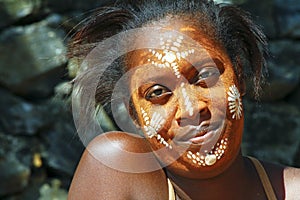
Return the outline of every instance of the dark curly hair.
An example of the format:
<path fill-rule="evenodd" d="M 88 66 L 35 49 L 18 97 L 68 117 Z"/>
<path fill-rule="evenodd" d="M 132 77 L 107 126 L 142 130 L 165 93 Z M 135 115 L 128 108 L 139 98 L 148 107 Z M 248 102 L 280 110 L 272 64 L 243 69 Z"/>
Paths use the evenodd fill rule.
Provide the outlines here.
<path fill-rule="evenodd" d="M 223 46 L 233 63 L 234 69 L 240 83 L 246 80 L 253 80 L 253 84 L 254 92 L 257 98 L 266 73 L 267 72 L 265 58 L 268 55 L 266 38 L 259 26 L 253 23 L 248 13 L 232 5 L 220 4 L 216 4 L 212 1 L 206 0 L 141 0 L 137 1 L 129 0 L 124 0 L 116 3 L 112 6 L 97 9 L 90 17 L 85 20 L 81 28 L 75 33 L 70 46 L 70 57 L 82 59 L 98 44 L 105 39 L 113 36 L 124 31 L 141 27 L 169 16 L 178 16 L 197 24 L 206 35 Z M 120 57 L 110 65 L 99 79 L 96 91 L 96 102 L 105 105 L 110 103 L 114 86 L 118 80 L 126 71 L 126 66 L 124 61 L 124 57 Z M 78 80 L 87 75 L 87 73 L 80 73 L 74 81 Z M 100 51 L 99 57 L 102 56 Z"/>

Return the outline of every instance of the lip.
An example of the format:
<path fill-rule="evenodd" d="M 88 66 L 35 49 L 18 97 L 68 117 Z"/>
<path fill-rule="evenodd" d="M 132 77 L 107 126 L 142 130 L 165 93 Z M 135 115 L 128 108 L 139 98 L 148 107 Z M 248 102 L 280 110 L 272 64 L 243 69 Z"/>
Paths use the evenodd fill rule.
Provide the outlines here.
<path fill-rule="evenodd" d="M 190 141 L 190 142 L 194 144 L 203 145 L 205 142 L 210 140 L 210 137 L 211 139 L 214 135 L 214 131 L 207 131 L 209 132 L 205 132 L 203 135 L 203 132 L 200 136 L 196 136 L 188 140 Z"/>
<path fill-rule="evenodd" d="M 175 143 L 185 143 L 198 145 L 202 145 L 210 141 L 214 136 L 217 130 L 217 126 L 216 124 L 202 123 L 198 126 L 192 126 L 184 127 L 179 129 L 174 133 L 176 134 L 174 138 L 173 138 Z"/>

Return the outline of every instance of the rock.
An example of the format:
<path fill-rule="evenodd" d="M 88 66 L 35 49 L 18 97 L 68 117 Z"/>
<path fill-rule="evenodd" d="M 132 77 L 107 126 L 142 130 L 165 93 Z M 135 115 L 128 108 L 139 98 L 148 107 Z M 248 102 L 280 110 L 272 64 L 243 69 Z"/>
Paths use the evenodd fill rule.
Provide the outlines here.
<path fill-rule="evenodd" d="M 83 151 L 84 147 L 77 134 L 76 128 L 75 128 L 72 116 L 70 105 L 59 99 L 52 99 L 47 106 L 48 110 L 52 110 L 51 118 L 53 119 L 51 126 L 44 130 L 40 136 L 42 139 L 45 149 L 42 155 L 44 159 L 46 167 L 54 174 L 61 175 L 69 181 L 73 174 Z"/>
<path fill-rule="evenodd" d="M 276 4 L 275 13 L 278 28 L 279 28 L 279 32 L 281 37 L 283 36 L 293 38 L 300 38 L 300 5 L 298 0 L 276 0 Z"/>
<path fill-rule="evenodd" d="M 300 56 L 299 58 L 300 52 L 300 43 L 288 40 L 280 40 L 282 41 L 274 42 L 270 43 L 270 50 L 273 57 L 269 62 L 270 76 L 270 83 L 269 87 L 270 91 L 268 99 L 273 100 L 278 100 L 282 99 L 288 95 L 295 90 L 295 88 L 299 85 L 300 79 Z"/>
<path fill-rule="evenodd" d="M 51 185 L 47 184 L 47 183 L 41 186 L 40 191 L 40 196 L 38 200 L 54 200 L 52 199 L 59 200 L 67 200 L 67 191 L 63 189 L 60 188 L 61 184 L 61 182 L 57 179 L 55 179 L 51 181 Z"/>
<path fill-rule="evenodd" d="M 269 75 L 267 78 L 267 85 L 263 86 L 260 99 L 263 101 L 272 101 L 281 100 L 292 93 L 298 86 L 300 82 L 300 56 L 299 58 L 300 52 L 300 43 L 295 42 L 288 40 L 279 40 L 281 41 L 271 42 L 270 45 L 270 51 L 272 56 L 268 61 Z M 250 85 L 248 92 L 250 93 L 251 89 Z"/>
<path fill-rule="evenodd" d="M 41 1 L 39 0 L 30 1 L 26 0 L 1 0 L 0 3 L 0 29 L 9 25 L 35 12 L 41 5 Z"/>
<path fill-rule="evenodd" d="M 60 178 L 65 188 L 68 187 L 84 148 L 82 142 L 78 139 L 72 117 L 70 105 L 62 99 L 54 98 L 38 105 L 35 105 L 20 99 L 10 94 L 6 91 L 0 90 L 0 103 L 4 108 L 0 109 L 4 111 L 0 118 L 0 129 L 7 134 L 0 133 L 0 161 L 8 156 L 15 158 L 28 169 L 45 169 L 53 176 Z M 32 175 L 31 178 L 31 186 L 24 189 L 23 194 L 20 198 L 23 199 L 24 195 L 30 197 L 31 192 L 37 189 L 40 183 L 32 185 Z M 31 120 L 39 123 L 33 124 L 29 123 Z M 6 171 L 0 171 L 0 178 L 2 173 L 6 174 Z"/>
<path fill-rule="evenodd" d="M 231 4 L 236 2 L 232 0 L 231 0 L 214 0 L 215 3 L 224 3 Z"/>
<path fill-rule="evenodd" d="M 256 102 L 244 101 L 245 109 L 245 129 L 243 146 L 243 150 L 245 154 L 254 156 L 264 160 L 289 165 L 295 165 L 295 159 L 300 143 L 300 111 L 295 107 L 285 103 L 265 103 L 260 106 L 256 106 Z"/>
<path fill-rule="evenodd" d="M 281 63 L 279 64 L 284 64 L 288 66 L 291 66 L 300 65 L 300 56 L 299 58 L 300 52 L 300 42 L 295 41 L 287 39 L 281 39 L 283 40 L 274 41 L 270 42 L 270 48 L 271 56 L 275 61 Z"/>
<path fill-rule="evenodd" d="M 35 166 L 34 159 L 34 155 L 37 154 L 38 156 L 44 147 L 38 139 L 34 137 L 14 136 L 0 132 L 1 145 L 0 148 L 0 159 L 7 159 L 8 157 L 12 157 L 17 159 L 18 161 L 24 165 L 29 168 L 32 167 L 40 167 L 43 165 L 37 166 Z"/>
<path fill-rule="evenodd" d="M 294 158 L 295 160 L 295 167 L 296 167 L 300 168 L 300 145 L 298 148 L 298 152 L 296 154 Z"/>
<path fill-rule="evenodd" d="M 0 90 L 0 107 L 1 111 L 0 124 L 0 130 L 4 131 L 11 135 L 25 135 L 29 136 L 35 135 L 42 129 L 50 124 L 50 122 L 47 110 L 40 106 L 35 105 L 14 96 L 8 92 L 4 90 Z"/>
<path fill-rule="evenodd" d="M 59 84 L 55 87 L 55 95 L 58 97 L 62 98 L 70 96 L 70 95 L 72 92 L 72 87 L 73 89 L 72 83 L 68 81 L 69 82 L 63 82 Z"/>
<path fill-rule="evenodd" d="M 299 105 L 300 99 L 300 83 L 297 88 L 295 89 L 297 90 L 292 91 L 294 92 L 290 94 L 286 99 L 287 103 L 288 103 L 295 106 L 300 110 L 300 103 Z"/>
<path fill-rule="evenodd" d="M 0 161 L 0 197 L 14 193 L 21 192 L 28 185 L 30 174 L 30 169 L 18 161 L 15 157 L 11 156 L 7 156 L 5 159 L 1 160 Z"/>
<path fill-rule="evenodd" d="M 80 65 L 81 61 L 79 59 L 75 58 L 70 58 L 72 59 L 69 59 L 68 65 L 67 65 L 69 77 L 74 78 L 75 78 L 80 68 L 81 64 Z"/>
<path fill-rule="evenodd" d="M 83 146 L 76 135 L 77 132 L 74 125 L 69 104 L 60 99 L 52 99 L 42 104 L 36 105 L 21 100 L 2 90 L 0 90 L 1 99 L 0 100 L 0 107 L 2 111 L 0 119 L 0 126 L 7 135 L 14 136 L 36 136 L 40 135 L 44 144 L 43 148 L 37 148 L 42 149 L 46 151 L 41 152 L 43 158 L 49 167 L 67 174 L 70 175 L 73 173 L 81 154 L 83 150 Z"/>
<path fill-rule="evenodd" d="M 7 121 L 11 120 L 4 129 L 7 134 L 0 134 L 0 161 L 7 157 L 16 158 L 20 165 L 26 167 L 26 169 L 33 169 L 33 173 L 30 177 L 30 186 L 26 185 L 22 188 L 22 195 L 17 199 L 31 199 L 35 191 L 37 194 L 41 184 L 41 180 L 33 180 L 34 178 L 43 180 L 44 174 L 39 175 L 41 171 L 47 170 L 48 174 L 59 178 L 62 182 L 64 188 L 68 188 L 73 174 L 83 151 L 83 146 L 76 134 L 76 130 L 73 121 L 70 106 L 64 100 L 56 98 L 37 105 L 26 102 L 12 95 L 5 91 L 0 91 L 1 98 L 0 105 L 6 106 L 8 110 L 15 110 L 14 115 L 20 117 L 16 120 L 11 116 L 5 115 L 0 116 L 3 123 L 3 116 Z M 28 129 L 24 124 L 29 120 L 39 121 L 38 126 L 28 126 Z M 6 170 L 0 171 L 0 177 L 8 172 Z M 20 105 L 24 105 L 29 109 L 22 110 Z M 14 125 L 15 121 L 17 121 L 17 125 Z M 4 185 L 0 182 L 0 186 Z M 7 129 L 11 132 L 6 132 Z M 18 186 L 19 183 L 14 183 Z M 16 107 L 20 109 L 13 109 Z"/>
<path fill-rule="evenodd" d="M 40 154 L 40 153 L 44 148 L 40 141 L 36 138 L 35 137 L 13 136 L 0 132 L 0 140 L 1 138 L 0 145 L 1 143 L 0 150 L 0 160 L 2 159 L 6 159 L 9 157 L 15 158 L 16 159 L 22 164 L 29 168 L 32 167 L 36 167 L 34 161 L 34 155 L 36 154 Z"/>
<path fill-rule="evenodd" d="M 263 1 L 257 0 L 233 0 L 231 1 L 237 4 L 245 10 L 249 11 L 253 17 L 256 22 L 261 25 L 264 32 L 271 38 L 279 38 L 283 37 L 298 38 L 300 37 L 300 5 L 298 0 L 267 0 Z"/>
<path fill-rule="evenodd" d="M 29 98 L 37 98 L 46 97 L 53 93 L 53 89 L 56 84 L 61 81 L 66 73 L 65 69 L 66 59 L 66 48 L 63 42 L 64 33 L 59 31 L 59 29 L 49 27 L 49 25 L 53 26 L 53 17 L 50 17 L 43 21 L 26 26 L 9 28 L 0 34 L 0 83 L 16 93 Z"/>
<path fill-rule="evenodd" d="M 234 0 L 232 1 L 238 3 L 240 7 L 247 11 L 251 13 L 251 15 L 255 22 L 261 26 L 265 34 L 272 38 L 276 38 L 278 33 L 276 23 L 274 17 L 274 9 L 275 5 L 274 0 L 263 0 L 265 1 L 257 0 Z"/>
<path fill-rule="evenodd" d="M 74 173 L 79 160 L 82 154 L 84 148 L 83 145 L 76 135 L 76 129 L 68 123 L 63 124 L 59 123 L 53 125 L 52 129 L 44 132 L 42 136 L 46 148 L 43 154 L 47 168 L 54 174 L 70 179 Z"/>
<path fill-rule="evenodd" d="M 29 139 L 24 140 L 24 139 L 3 134 L 4 133 L 0 132 L 0 197 L 19 192 L 23 191 L 27 187 L 29 183 L 29 179 L 31 174 L 30 165 L 31 167 L 31 156 L 30 151 L 34 150 L 35 142 L 31 141 L 31 145 Z"/>
<path fill-rule="evenodd" d="M 90 10 L 98 7 L 101 6 L 113 3 L 115 1 L 111 0 L 103 0 L 99 1 L 91 0 L 79 0 L 75 1 L 71 0 L 67 0 L 63 1 L 59 0 L 46 0 L 45 3 L 46 6 L 53 12 L 65 12 L 71 10 L 79 10 L 83 11 L 86 10 Z"/>

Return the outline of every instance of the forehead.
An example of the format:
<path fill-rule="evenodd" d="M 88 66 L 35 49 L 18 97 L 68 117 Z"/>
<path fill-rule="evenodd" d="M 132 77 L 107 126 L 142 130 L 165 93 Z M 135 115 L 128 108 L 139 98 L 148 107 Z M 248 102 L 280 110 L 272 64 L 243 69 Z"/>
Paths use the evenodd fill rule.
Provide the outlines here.
<path fill-rule="evenodd" d="M 159 64 L 155 61 L 165 62 L 184 59 L 189 57 L 191 61 L 196 57 L 201 57 L 205 58 L 211 56 L 224 55 L 223 47 L 213 37 L 214 33 L 207 34 L 207 30 L 203 30 L 192 20 L 188 21 L 172 18 L 167 18 L 158 22 L 154 22 L 146 27 L 152 29 L 141 35 L 135 39 L 135 42 L 144 48 L 131 52 L 127 58 L 127 64 L 129 68 L 135 67 L 146 63 L 150 61 L 153 64 Z"/>

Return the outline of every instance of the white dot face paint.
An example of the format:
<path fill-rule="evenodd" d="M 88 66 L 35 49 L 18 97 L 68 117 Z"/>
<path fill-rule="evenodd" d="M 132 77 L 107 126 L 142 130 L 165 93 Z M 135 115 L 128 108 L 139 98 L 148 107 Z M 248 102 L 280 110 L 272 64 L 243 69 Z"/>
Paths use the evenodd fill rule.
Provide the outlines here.
<path fill-rule="evenodd" d="M 182 93 L 184 100 L 185 109 L 188 111 L 189 115 L 189 116 L 193 116 L 194 115 L 194 111 L 192 105 L 192 104 L 185 88 L 184 89 L 185 84 L 183 83 L 182 82 L 181 87 Z"/>
<path fill-rule="evenodd" d="M 166 52 L 165 57 L 164 55 L 164 59 L 167 61 L 165 62 L 172 63 L 176 60 L 176 55 L 172 52 Z"/>
<path fill-rule="evenodd" d="M 199 106 L 196 105 L 198 100 L 209 99 L 214 103 L 210 104 L 220 106 L 220 102 L 224 102 L 224 109 L 226 109 L 226 91 L 219 85 L 212 90 L 205 86 L 196 83 L 197 81 L 193 82 L 191 77 L 200 79 L 199 73 L 207 68 L 212 67 L 218 68 L 208 53 L 202 48 L 195 50 L 189 46 L 185 46 L 189 43 L 185 41 L 183 36 L 173 37 L 164 38 L 160 37 L 159 47 L 147 49 L 146 56 L 145 69 L 148 73 L 147 78 L 149 85 L 160 85 L 169 89 L 167 90 L 172 93 L 172 99 L 180 99 L 180 110 L 187 115 L 181 117 L 187 118 L 191 117 L 191 120 L 182 120 L 182 122 L 178 127 L 174 126 L 170 127 L 171 131 L 166 134 L 170 134 L 168 140 L 172 140 L 173 147 L 164 140 L 155 127 L 155 124 L 151 125 L 152 120 L 157 123 L 158 119 L 158 114 L 150 109 L 145 117 L 145 110 L 142 110 L 144 123 L 145 125 L 143 128 L 146 136 L 150 138 L 155 138 L 162 144 L 174 150 L 177 148 L 190 148 L 185 145 L 194 145 L 199 148 L 198 157 L 195 153 L 192 163 L 196 164 L 200 167 L 208 166 L 212 166 L 221 158 L 225 151 L 216 145 L 224 126 L 224 121 L 217 121 L 213 118 L 218 117 L 224 118 L 225 114 L 213 115 L 210 119 L 203 123 L 200 119 Z M 204 82 L 213 78 L 212 73 L 207 73 L 209 77 L 202 78 Z M 162 102 L 155 101 L 154 103 L 147 99 L 147 103 L 152 107 L 151 103 L 156 106 Z M 137 74 L 136 72 L 136 77 L 144 77 L 140 67 Z M 202 93 L 202 97 L 196 93 L 202 91 L 206 90 L 206 93 Z M 166 113 L 172 106 L 166 106 Z M 158 99 L 165 95 L 157 94 Z M 166 101 L 161 104 L 161 108 L 168 102 Z M 172 115 L 168 115 L 165 119 L 169 119 Z M 219 87 L 221 88 L 218 92 L 214 92 Z M 183 59 L 188 62 L 179 62 Z M 194 64 L 192 67 L 186 63 Z M 143 81 L 141 85 L 147 85 Z M 154 116 L 148 116 L 150 112 Z M 146 65 L 151 62 L 151 66 Z M 219 94 L 224 94 L 220 98 Z M 172 77 L 174 73 L 176 78 Z M 170 70 L 163 68 L 170 68 Z M 171 120 L 177 120 L 175 118 Z M 201 163 L 199 166 L 197 163 Z M 196 97 L 200 99 L 195 99 Z"/>
<path fill-rule="evenodd" d="M 142 108 L 141 107 L 141 112 L 143 117 L 144 123 L 144 130 L 146 134 L 150 139 L 154 137 L 162 144 L 167 147 L 167 148 L 172 149 L 172 146 L 168 143 L 165 140 L 158 132 L 165 123 L 166 121 L 163 117 L 162 115 L 157 112 L 154 112 L 151 118 L 149 116 L 147 112 Z"/>
<path fill-rule="evenodd" d="M 88 56 L 84 63 L 92 68 L 85 79 L 79 79 L 74 88 L 85 85 L 89 90 L 82 90 L 81 96 L 86 98 L 78 100 L 76 96 L 73 97 L 73 110 L 76 126 L 80 134 L 85 145 L 89 143 L 85 135 L 89 134 L 89 138 L 95 137 L 95 133 L 104 133 L 99 124 L 92 124 L 94 112 L 85 112 L 95 107 L 94 101 L 89 101 L 94 97 L 99 79 L 103 74 L 102 69 L 106 69 L 114 60 L 127 53 L 132 55 L 131 60 L 128 60 L 129 71 L 121 77 L 129 84 L 130 94 L 124 94 L 124 86 L 123 81 L 116 85 L 112 97 L 112 107 L 119 108 L 116 99 L 121 99 L 127 103 L 132 101 L 137 109 L 138 118 L 143 124 L 142 128 L 145 135 L 151 139 L 154 151 L 145 153 L 133 153 L 125 150 L 121 152 L 122 158 L 138 159 L 142 157 L 145 161 L 155 153 L 160 162 L 161 166 L 152 166 L 139 168 L 123 167 L 123 162 L 111 164 L 110 160 L 102 157 L 96 158 L 101 162 L 110 167 L 118 170 L 133 173 L 154 171 L 173 164 L 179 170 L 184 171 L 185 165 L 202 166 L 210 166 L 212 170 L 219 169 L 214 167 L 226 166 L 227 162 L 222 162 L 228 160 L 239 151 L 240 129 L 236 128 L 241 121 L 236 120 L 234 137 L 230 135 L 231 125 L 226 126 L 228 106 L 228 87 L 233 84 L 234 75 L 229 68 L 230 64 L 227 60 L 226 52 L 222 51 L 214 41 L 207 40 L 201 31 L 189 24 L 176 20 L 169 24 L 171 28 L 176 23 L 176 31 L 165 31 L 162 26 L 130 30 L 103 42 Z M 189 131 L 173 125 L 175 120 L 173 113 L 177 110 L 173 106 L 176 99 L 183 97 L 184 90 L 180 88 L 181 80 L 190 76 L 185 76 L 186 68 L 181 70 L 185 63 L 195 64 L 195 68 L 200 71 L 201 67 L 212 66 L 216 59 L 224 64 L 221 76 L 226 78 L 220 80 L 215 87 L 207 88 L 195 84 L 193 88 L 198 88 L 202 96 L 210 105 L 211 118 L 205 119 L 208 127 L 199 128 L 191 126 Z M 165 85 L 172 92 L 176 89 L 179 90 L 173 93 L 180 96 L 173 96 L 161 105 L 145 100 L 144 91 L 139 90 L 142 86 L 146 88 L 153 84 Z M 210 140 L 203 138 L 204 142 L 190 143 L 190 138 L 197 138 L 206 137 L 209 132 Z M 183 109 L 189 110 L 189 102 L 194 103 L 193 96 L 186 96 L 186 105 L 183 104 Z M 231 145 L 221 144 L 220 139 L 228 138 Z M 176 139 L 177 133 L 184 136 L 178 139 L 184 140 L 182 146 Z M 192 175 L 202 174 L 201 170 L 191 170 Z M 124 123 L 124 134 L 135 133 L 127 131 L 127 123 Z M 153 114 L 158 112 L 167 123 L 163 124 L 161 118 Z M 154 125 L 154 121 L 159 121 L 163 130 Z M 95 149 L 88 149 L 93 156 L 97 157 Z M 161 148 L 161 143 L 165 145 L 172 144 L 171 148 Z M 214 107 L 219 108 L 219 112 L 214 112 Z M 78 115 L 78 113 L 85 113 L 89 116 Z M 190 91 L 187 87 L 186 91 L 189 95 Z M 128 120 L 132 117 L 128 112 Z M 163 73 L 169 73 L 166 78 Z M 173 37 L 166 37 L 169 33 Z M 142 106 L 145 112 L 140 111 Z M 143 66 L 146 70 L 140 70 Z M 107 142 L 111 141 L 107 136 Z M 178 161 L 183 165 L 177 165 Z M 193 115 L 197 114 L 195 109 Z M 189 84 L 185 79 L 184 83 Z M 164 109 L 163 113 L 159 109 Z M 120 115 L 118 111 L 115 115 Z M 113 119 L 118 121 L 118 117 Z M 139 51 L 132 54 L 135 50 Z M 203 89 L 207 91 L 202 93 Z M 194 30 L 189 29 L 191 26 Z"/>
<path fill-rule="evenodd" d="M 180 51 L 180 48 L 182 48 L 183 36 L 179 35 L 181 36 L 175 37 L 173 38 L 170 34 L 168 39 L 160 38 L 160 45 L 159 49 L 163 50 L 162 51 L 161 53 L 155 50 L 151 49 L 149 49 L 149 53 L 150 51 L 154 57 L 154 59 L 148 59 L 148 63 L 149 62 L 155 66 L 161 68 L 171 67 L 173 70 L 176 77 L 180 79 L 181 75 L 178 69 L 179 67 L 177 61 L 180 61 L 181 58 L 185 58 L 189 56 L 190 54 L 194 54 L 196 50 L 192 49 L 189 49 L 184 51 Z"/>
<path fill-rule="evenodd" d="M 212 148 L 210 152 L 202 153 L 198 152 L 194 153 L 192 151 L 188 151 L 186 155 L 186 157 L 190 160 L 196 165 L 204 167 L 211 166 L 215 164 L 218 160 L 220 160 L 225 153 L 228 145 L 228 139 L 226 138 L 224 139 L 223 139 Z"/>
<path fill-rule="evenodd" d="M 228 104 L 229 110 L 232 115 L 232 119 L 240 119 L 242 115 L 242 102 L 240 96 L 240 94 L 238 88 L 234 85 L 233 85 L 229 87 L 229 91 L 227 92 L 228 96 Z"/>
<path fill-rule="evenodd" d="M 163 32 L 162 35 L 148 42 L 154 45 L 146 50 L 139 51 L 132 56 L 133 65 L 135 71 L 131 80 L 133 87 L 132 91 L 136 91 L 134 99 L 140 110 L 139 118 L 143 123 L 142 128 L 146 137 L 149 138 L 153 149 L 163 149 L 162 145 L 166 146 L 170 155 L 178 152 L 186 164 L 196 166 L 200 168 L 216 165 L 223 156 L 227 147 L 219 142 L 230 137 L 224 134 L 227 107 L 226 100 L 227 91 L 224 89 L 233 83 L 231 82 L 223 88 L 223 82 L 219 77 L 224 74 L 224 66 L 219 54 L 210 54 L 203 47 L 197 48 L 191 44 L 187 38 L 180 36 L 174 37 L 175 34 L 169 34 L 173 36 L 168 38 Z M 158 157 L 164 162 L 169 159 L 168 155 L 161 156 L 161 154 L 157 153 Z M 161 112 L 164 109 L 165 115 Z"/>

